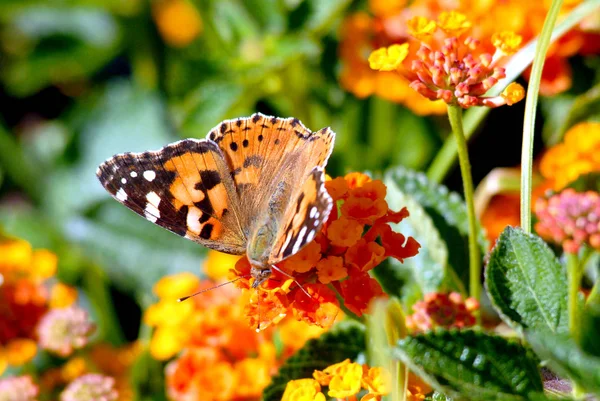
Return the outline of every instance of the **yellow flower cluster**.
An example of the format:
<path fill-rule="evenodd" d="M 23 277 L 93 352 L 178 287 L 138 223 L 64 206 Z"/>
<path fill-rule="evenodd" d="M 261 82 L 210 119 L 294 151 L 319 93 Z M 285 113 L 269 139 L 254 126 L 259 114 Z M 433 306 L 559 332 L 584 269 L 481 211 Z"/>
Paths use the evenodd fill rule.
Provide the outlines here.
<path fill-rule="evenodd" d="M 600 123 L 594 122 L 584 122 L 573 126 L 565 135 L 563 143 L 554 146 L 547 151 L 542 158 L 540 165 L 540 170 L 542 175 L 553 182 L 552 187 L 556 190 L 562 189 L 571 182 L 575 181 L 581 175 L 596 171 L 600 171 Z"/>
<path fill-rule="evenodd" d="M 370 368 L 366 365 L 352 362 L 348 359 L 340 363 L 329 366 L 322 371 L 315 370 L 312 378 L 289 381 L 281 401 L 325 401 L 326 397 L 321 388 L 328 387 L 328 397 L 343 399 L 353 398 L 362 391 L 367 390 L 366 394 L 362 396 L 361 401 L 380 400 L 382 396 L 390 393 L 390 380 L 386 371 L 379 367 Z"/>

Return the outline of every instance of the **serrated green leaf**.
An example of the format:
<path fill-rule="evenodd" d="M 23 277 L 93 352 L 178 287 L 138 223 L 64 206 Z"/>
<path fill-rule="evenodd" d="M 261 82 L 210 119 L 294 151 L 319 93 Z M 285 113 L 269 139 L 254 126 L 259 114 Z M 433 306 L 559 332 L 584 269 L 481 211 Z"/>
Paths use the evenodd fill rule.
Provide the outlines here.
<path fill-rule="evenodd" d="M 345 321 L 340 323 L 317 339 L 310 340 L 298 351 L 283 364 L 277 375 L 273 377 L 271 383 L 263 392 L 263 401 L 280 401 L 288 381 L 304 378 L 311 378 L 315 369 L 321 370 L 332 364 L 340 362 L 348 358 L 354 359 L 365 350 L 365 331 L 364 327 L 354 322 Z"/>
<path fill-rule="evenodd" d="M 417 201 L 408 193 L 403 191 L 388 177 L 385 181 L 388 189 L 387 200 L 390 208 L 397 211 L 406 206 L 411 215 L 397 226 L 398 231 L 407 236 L 413 236 L 422 246 L 416 256 L 406 259 L 403 263 L 393 260 L 374 269 L 374 273 L 388 293 L 402 298 L 405 304 L 407 300 L 406 295 L 411 294 L 417 298 L 421 298 L 423 294 L 438 291 L 442 286 L 445 280 L 448 255 L 448 250 L 433 222 L 429 216 Z M 403 285 L 398 287 L 393 285 Z"/>
<path fill-rule="evenodd" d="M 406 338 L 400 341 L 394 351 L 395 356 L 399 358 L 437 390 L 453 398 L 487 401 L 502 400 L 513 400 L 526 398 L 530 394 L 544 391 L 535 360 L 521 344 L 501 337 L 469 330 L 457 331 L 438 330 Z"/>
<path fill-rule="evenodd" d="M 538 237 L 524 232 L 520 228 L 507 227 L 500 236 L 491 254 L 489 262 L 485 272 L 485 284 L 493 304 L 506 322 L 515 328 L 522 327 L 543 330 L 549 330 L 554 333 L 568 332 L 567 289 L 567 279 L 560 263 L 546 243 Z"/>
<path fill-rule="evenodd" d="M 551 368 L 559 374 L 565 377 L 569 377 L 588 391 L 600 396 L 600 357 L 596 357 L 586 353 L 576 345 L 575 341 L 566 334 L 551 334 L 546 332 L 534 331 L 528 331 L 526 335 L 527 340 L 533 349 L 541 359 L 546 361 Z"/>

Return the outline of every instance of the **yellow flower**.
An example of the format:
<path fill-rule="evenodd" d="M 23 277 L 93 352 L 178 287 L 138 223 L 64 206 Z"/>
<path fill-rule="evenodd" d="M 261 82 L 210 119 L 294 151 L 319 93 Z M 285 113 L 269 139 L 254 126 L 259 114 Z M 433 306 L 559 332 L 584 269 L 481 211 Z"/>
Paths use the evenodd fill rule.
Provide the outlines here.
<path fill-rule="evenodd" d="M 209 278 L 216 281 L 227 278 L 230 270 L 235 268 L 235 265 L 240 258 L 240 256 L 226 254 L 218 251 L 210 250 L 204 264 L 204 271 Z"/>
<path fill-rule="evenodd" d="M 438 17 L 438 26 L 446 33 L 451 36 L 459 36 L 471 27 L 472 25 L 465 15 L 456 11 L 443 11 Z"/>
<path fill-rule="evenodd" d="M 515 33 L 511 31 L 504 31 L 493 34 L 491 39 L 494 46 L 505 54 L 509 55 L 515 53 L 519 48 L 521 44 L 522 40 L 522 36 Z"/>
<path fill-rule="evenodd" d="M 70 382 L 81 376 L 88 371 L 87 365 L 85 359 L 81 357 L 73 357 L 64 364 L 61 368 L 61 376 L 66 384 L 67 383 Z"/>
<path fill-rule="evenodd" d="M 509 84 L 502 93 L 500 96 L 506 100 L 506 104 L 510 106 L 520 101 L 524 98 L 525 94 L 525 89 L 520 84 L 512 82 L 514 83 Z"/>
<path fill-rule="evenodd" d="M 43 281 L 55 275 L 56 273 L 58 260 L 57 256 L 53 253 L 47 250 L 43 249 L 39 249 L 34 251 L 32 255 L 32 275 L 35 279 L 39 281 Z"/>
<path fill-rule="evenodd" d="M 76 288 L 67 285 L 62 283 L 57 283 L 51 288 L 50 301 L 50 308 L 65 308 L 70 306 L 74 304 L 78 296 Z"/>
<path fill-rule="evenodd" d="M 362 386 L 366 389 L 371 393 L 378 395 L 387 395 L 390 391 L 390 379 L 389 375 L 387 371 L 380 367 L 373 367 L 368 370 L 362 379 Z"/>
<path fill-rule="evenodd" d="M 190 295 L 198 288 L 200 282 L 197 276 L 191 273 L 180 273 L 164 277 L 157 282 L 153 287 L 153 291 L 159 298 L 164 299 L 176 300 L 179 298 Z"/>
<path fill-rule="evenodd" d="M 30 339 L 17 338 L 10 341 L 4 348 L 3 352 L 0 353 L 4 358 L 6 364 L 14 366 L 20 366 L 32 360 L 35 356 L 37 352 L 37 346 L 35 341 Z"/>
<path fill-rule="evenodd" d="M 326 401 L 325 395 L 321 392 L 321 388 L 318 382 L 313 379 L 301 379 L 288 382 L 281 401 Z"/>
<path fill-rule="evenodd" d="M 393 71 L 397 69 L 407 56 L 409 46 L 408 42 L 400 45 L 396 44 L 390 46 L 386 48 L 379 48 L 371 53 L 368 60 L 371 69 L 382 71 Z"/>
<path fill-rule="evenodd" d="M 333 376 L 339 372 L 351 363 L 349 358 L 339 363 L 331 365 L 323 370 L 324 371 L 315 370 L 313 374 L 314 379 L 322 386 L 328 386 Z"/>
<path fill-rule="evenodd" d="M 357 394 L 361 388 L 361 382 L 363 371 L 362 365 L 355 363 L 351 363 L 344 366 L 334 375 L 329 384 L 329 388 L 328 395 L 332 397 L 343 398 Z"/>
<path fill-rule="evenodd" d="M 408 20 L 407 24 L 409 33 L 412 36 L 420 40 L 422 40 L 431 35 L 436 31 L 437 25 L 435 21 L 426 18 L 421 16 L 417 16 Z"/>

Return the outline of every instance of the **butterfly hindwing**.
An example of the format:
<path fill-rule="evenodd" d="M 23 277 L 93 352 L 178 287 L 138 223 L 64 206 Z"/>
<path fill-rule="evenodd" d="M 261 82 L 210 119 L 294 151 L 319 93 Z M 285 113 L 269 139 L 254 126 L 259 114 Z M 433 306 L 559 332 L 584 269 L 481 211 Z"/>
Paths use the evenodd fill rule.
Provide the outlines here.
<path fill-rule="evenodd" d="M 185 139 L 166 146 L 159 151 L 139 153 L 126 153 L 117 155 L 100 165 L 96 174 L 102 184 L 114 198 L 141 216 L 177 234 L 216 250 L 236 254 L 243 254 L 246 249 L 246 238 L 241 226 L 239 202 L 230 173 L 229 168 L 218 145 L 210 140 Z"/>
<path fill-rule="evenodd" d="M 333 147 L 334 134 L 328 127 L 313 133 L 297 119 L 272 117 L 257 113 L 247 118 L 239 118 L 222 122 L 209 133 L 208 138 L 218 143 L 230 167 L 236 191 L 244 204 L 244 208 L 249 216 L 260 216 L 268 207 L 269 199 L 283 179 L 291 179 L 290 186 L 300 187 L 315 166 L 325 166 Z M 284 210 L 274 211 L 283 214 Z M 293 174 L 289 174 L 289 169 L 293 170 Z M 252 221 L 246 223 L 251 227 Z"/>
<path fill-rule="evenodd" d="M 296 253 L 312 240 L 321 229 L 333 206 L 333 202 L 324 185 L 325 178 L 323 168 L 318 166 L 313 169 L 304 183 L 294 194 L 283 215 L 279 231 L 276 237 L 277 241 L 272 248 L 268 264 L 274 264 Z"/>

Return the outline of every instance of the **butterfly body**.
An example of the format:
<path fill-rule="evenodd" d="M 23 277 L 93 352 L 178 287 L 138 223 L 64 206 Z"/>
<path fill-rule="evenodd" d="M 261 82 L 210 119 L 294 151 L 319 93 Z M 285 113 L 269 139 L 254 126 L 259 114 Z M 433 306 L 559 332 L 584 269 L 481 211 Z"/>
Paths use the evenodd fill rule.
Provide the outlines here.
<path fill-rule="evenodd" d="M 335 135 L 328 127 L 312 133 L 295 118 L 284 119 L 257 114 L 248 117 L 224 121 L 212 130 L 204 140 L 188 139 L 172 143 L 157 151 L 118 154 L 99 165 L 97 175 L 101 183 L 115 199 L 150 221 L 178 234 L 215 250 L 238 255 L 246 253 L 252 266 L 253 286 L 258 286 L 268 278 L 275 264 L 297 252 L 313 238 L 326 220 L 332 207 L 332 201 L 324 187 L 324 168 L 332 150 Z"/>

